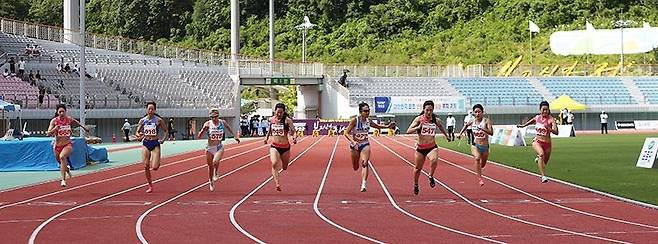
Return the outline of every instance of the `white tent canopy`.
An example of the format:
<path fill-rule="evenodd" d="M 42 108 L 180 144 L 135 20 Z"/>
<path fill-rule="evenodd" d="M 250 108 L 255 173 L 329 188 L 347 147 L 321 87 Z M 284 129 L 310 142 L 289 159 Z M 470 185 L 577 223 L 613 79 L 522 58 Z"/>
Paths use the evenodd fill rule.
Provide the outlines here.
<path fill-rule="evenodd" d="M 590 30 L 566 31 L 561 31 L 551 34 L 550 39 L 550 47 L 553 53 L 560 55 L 576 55 L 593 54 L 597 55 L 622 54 L 622 34 L 621 29 L 588 29 Z M 658 46 L 658 28 L 649 26 L 646 23 L 644 28 L 623 28 L 623 53 L 628 54 L 646 53 Z"/>
<path fill-rule="evenodd" d="M 22 124 L 21 107 L 20 105 L 9 103 L 5 101 L 1 100 L 0 101 L 0 110 L 7 111 L 18 111 L 19 117 L 18 116 L 19 122 L 19 126 Z M 22 129 L 20 128 L 16 128 L 20 131 L 22 131 Z"/>

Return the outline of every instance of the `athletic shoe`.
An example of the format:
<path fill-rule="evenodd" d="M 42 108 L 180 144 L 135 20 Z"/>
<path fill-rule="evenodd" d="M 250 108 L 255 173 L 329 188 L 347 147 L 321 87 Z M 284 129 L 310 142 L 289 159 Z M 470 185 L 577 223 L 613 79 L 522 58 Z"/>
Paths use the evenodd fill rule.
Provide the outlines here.
<path fill-rule="evenodd" d="M 362 182 L 360 190 L 362 192 L 366 192 L 367 188 L 366 190 L 366 182 L 364 182 L 366 181 Z"/>
<path fill-rule="evenodd" d="M 67 171 L 66 173 L 69 179 L 73 177 L 71 171 L 71 169 L 69 165 L 67 165 Z"/>
<path fill-rule="evenodd" d="M 537 163 L 539 162 L 539 157 L 535 157 L 535 161 L 534 159 L 535 163 Z"/>
<path fill-rule="evenodd" d="M 435 179 L 431 176 L 429 176 L 429 184 L 431 188 L 434 188 L 435 186 Z"/>
<path fill-rule="evenodd" d="M 416 183 L 414 186 L 414 189 L 413 190 L 415 195 L 418 195 L 419 193 L 419 187 Z"/>
<path fill-rule="evenodd" d="M 214 181 L 210 180 L 212 181 L 209 181 L 209 187 L 211 192 L 213 192 L 215 190 Z"/>
<path fill-rule="evenodd" d="M 146 193 L 149 193 L 153 192 L 153 186 L 151 185 L 149 185 L 146 191 Z"/>
<path fill-rule="evenodd" d="M 543 183 L 547 183 L 548 182 L 548 178 L 546 176 L 542 176 L 541 178 L 541 182 Z"/>
<path fill-rule="evenodd" d="M 484 183 L 483 179 L 480 178 L 479 180 L 479 184 L 482 188 L 484 185 Z"/>
<path fill-rule="evenodd" d="M 219 178 L 218 173 L 217 175 L 217 171 L 214 171 L 212 178 L 212 180 L 213 182 L 218 180 Z"/>
<path fill-rule="evenodd" d="M 61 180 L 61 187 L 66 187 L 66 181 L 65 180 Z"/>
<path fill-rule="evenodd" d="M 282 191 L 281 187 L 280 186 L 276 186 L 276 191 Z"/>

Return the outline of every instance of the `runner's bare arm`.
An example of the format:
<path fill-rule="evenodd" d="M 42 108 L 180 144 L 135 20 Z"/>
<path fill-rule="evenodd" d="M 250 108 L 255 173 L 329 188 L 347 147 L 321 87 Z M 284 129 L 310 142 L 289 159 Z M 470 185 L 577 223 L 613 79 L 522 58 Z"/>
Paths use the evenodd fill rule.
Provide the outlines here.
<path fill-rule="evenodd" d="M 136 129 L 135 135 L 137 138 L 141 138 L 142 137 L 142 133 L 141 131 L 143 128 L 144 119 L 140 119 L 138 123 L 138 127 Z"/>
<path fill-rule="evenodd" d="M 536 122 L 534 118 L 531 119 L 524 124 L 520 125 L 517 125 L 518 128 L 523 128 L 531 124 Z"/>
<path fill-rule="evenodd" d="M 493 132 L 492 121 L 491 119 L 487 119 L 487 121 L 485 125 L 485 128 L 483 128 L 483 131 L 488 134 L 488 135 L 493 136 Z"/>
<path fill-rule="evenodd" d="M 419 128 L 420 124 L 419 116 L 417 116 L 412 122 L 409 127 L 407 131 L 405 132 L 408 134 L 416 133 Z"/>
<path fill-rule="evenodd" d="M 287 117 L 286 122 L 288 125 L 289 130 L 289 134 L 292 134 L 293 140 L 293 141 L 296 145 L 297 139 L 297 133 L 295 133 L 293 120 Z"/>
<path fill-rule="evenodd" d="M 238 130 L 237 134 L 235 133 L 234 132 L 230 126 L 230 125 L 227 124 L 225 120 L 221 120 L 221 124 L 222 122 L 226 127 L 229 132 L 233 135 L 234 135 L 234 140 L 235 138 L 236 142 L 240 143 L 240 133 Z"/>
<path fill-rule="evenodd" d="M 69 117 L 69 118 L 74 126 L 78 126 L 82 128 L 87 132 L 90 132 L 90 130 L 87 126 L 83 125 L 77 120 L 71 117 Z"/>
<path fill-rule="evenodd" d="M 168 134 L 168 127 L 162 119 L 163 118 L 158 117 L 158 123 L 161 129 L 162 128 L 164 132 L 164 136 L 161 140 L 158 136 L 158 139 L 162 145 L 166 139 Z"/>
<path fill-rule="evenodd" d="M 49 136 L 53 136 L 55 133 L 55 131 L 60 127 L 55 125 L 55 119 L 53 119 L 55 118 L 51 119 L 48 129 L 47 133 Z"/>
<path fill-rule="evenodd" d="M 266 135 L 264 142 L 264 144 L 267 144 L 270 136 L 272 132 L 272 128 L 271 130 L 272 124 L 269 124 L 269 128 Z"/>
<path fill-rule="evenodd" d="M 463 134 L 469 126 L 471 126 L 473 122 L 472 121 L 470 122 L 465 123 L 458 136 L 456 137 L 461 138 Z"/>
<path fill-rule="evenodd" d="M 451 140 L 442 124 L 442 121 L 441 120 L 437 118 L 436 123 L 436 124 L 439 129 L 443 134 L 448 142 L 452 141 Z"/>
<path fill-rule="evenodd" d="M 551 132 L 556 135 L 560 134 L 559 133 L 557 124 L 555 122 L 554 118 L 551 117 L 550 120 L 551 126 L 552 124 L 551 128 Z"/>
<path fill-rule="evenodd" d="M 356 143 L 353 138 L 353 137 L 350 133 L 355 126 L 356 124 L 356 119 L 358 118 L 355 118 L 351 119 L 346 129 L 345 128 L 344 136 L 349 140 L 351 144 L 355 144 Z"/>
<path fill-rule="evenodd" d="M 208 129 L 208 122 L 205 122 L 198 134 L 197 138 L 200 139 L 204 138 L 203 137 L 203 135 Z"/>

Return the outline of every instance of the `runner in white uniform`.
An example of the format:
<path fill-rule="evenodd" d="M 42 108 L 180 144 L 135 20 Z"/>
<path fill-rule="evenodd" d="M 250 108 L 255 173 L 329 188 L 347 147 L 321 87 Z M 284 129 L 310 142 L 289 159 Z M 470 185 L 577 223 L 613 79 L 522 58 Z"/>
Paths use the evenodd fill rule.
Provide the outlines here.
<path fill-rule="evenodd" d="M 489 136 L 494 134 L 493 133 L 492 123 L 490 119 L 484 117 L 484 107 L 480 104 L 473 105 L 473 111 L 475 115 L 475 119 L 465 124 L 457 138 L 460 138 L 468 127 L 472 130 L 474 137 L 474 142 L 471 147 L 471 151 L 475 161 L 475 168 L 480 186 L 484 186 L 484 182 L 482 178 L 482 170 L 486 165 L 489 155 Z"/>
<path fill-rule="evenodd" d="M 219 110 L 214 108 L 209 111 L 209 115 L 211 119 L 205 122 L 202 129 L 198 132 L 198 138 L 201 139 L 206 131 L 208 139 L 206 149 L 206 161 L 208 165 L 209 187 L 211 192 L 215 190 L 214 182 L 219 179 L 218 173 L 219 171 L 219 163 L 222 157 L 224 151 L 224 147 L 222 141 L 224 137 L 225 129 L 235 136 L 236 142 L 240 143 L 239 134 L 235 134 L 231 127 L 223 120 L 219 118 Z"/>

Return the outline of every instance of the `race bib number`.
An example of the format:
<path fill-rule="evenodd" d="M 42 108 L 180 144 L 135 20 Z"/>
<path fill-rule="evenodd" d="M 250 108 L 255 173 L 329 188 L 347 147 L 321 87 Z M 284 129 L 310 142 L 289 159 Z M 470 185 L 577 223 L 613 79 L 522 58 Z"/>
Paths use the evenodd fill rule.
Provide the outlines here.
<path fill-rule="evenodd" d="M 426 136 L 434 136 L 436 131 L 436 125 L 434 124 L 425 123 L 421 125 L 421 130 L 420 134 Z"/>
<path fill-rule="evenodd" d="M 147 136 L 156 136 L 157 134 L 157 126 L 154 124 L 148 124 L 144 125 L 144 135 Z"/>
<path fill-rule="evenodd" d="M 70 125 L 63 125 L 59 127 L 57 134 L 58 137 L 70 137 L 72 132 L 71 129 Z"/>
<path fill-rule="evenodd" d="M 284 125 L 278 124 L 271 126 L 272 131 L 272 135 L 275 136 L 284 136 L 285 134 Z"/>
<path fill-rule="evenodd" d="M 211 128 L 209 131 L 209 137 L 211 141 L 218 141 L 222 140 L 224 132 L 222 132 L 224 131 L 217 128 Z"/>
<path fill-rule="evenodd" d="M 354 135 L 354 139 L 361 141 L 366 139 L 368 135 L 367 133 L 357 133 Z"/>
<path fill-rule="evenodd" d="M 536 124 L 535 128 L 536 132 L 537 135 L 544 136 L 548 135 L 548 131 L 543 124 Z"/>
<path fill-rule="evenodd" d="M 479 138 L 485 138 L 487 135 L 484 131 L 480 129 L 480 130 L 475 131 L 475 130 L 473 131 L 474 137 Z"/>

